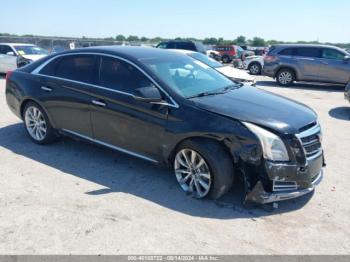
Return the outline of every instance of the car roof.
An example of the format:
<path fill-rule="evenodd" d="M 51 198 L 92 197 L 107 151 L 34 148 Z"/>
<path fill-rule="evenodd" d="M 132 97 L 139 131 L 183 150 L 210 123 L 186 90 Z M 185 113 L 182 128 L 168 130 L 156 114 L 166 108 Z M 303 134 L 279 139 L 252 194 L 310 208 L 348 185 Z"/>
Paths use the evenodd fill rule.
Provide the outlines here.
<path fill-rule="evenodd" d="M 179 53 L 186 54 L 186 55 L 188 54 L 195 53 L 199 53 L 194 51 L 189 50 L 179 49 L 167 49 L 170 51 L 174 51 Z"/>
<path fill-rule="evenodd" d="M 4 45 L 15 46 L 36 46 L 34 44 L 22 43 L 0 43 L 0 45 Z"/>
<path fill-rule="evenodd" d="M 320 44 L 278 44 L 274 45 L 271 46 L 275 47 L 307 47 L 324 48 L 331 48 L 340 49 L 339 47 L 330 45 Z"/>
<path fill-rule="evenodd" d="M 97 53 L 108 54 L 117 56 L 133 61 L 138 61 L 143 59 L 162 58 L 170 58 L 178 56 L 183 54 L 174 52 L 168 49 L 163 49 L 150 47 L 128 46 L 101 46 L 97 47 L 92 47 L 76 49 L 67 51 L 57 54 L 58 55 L 73 53 Z"/>

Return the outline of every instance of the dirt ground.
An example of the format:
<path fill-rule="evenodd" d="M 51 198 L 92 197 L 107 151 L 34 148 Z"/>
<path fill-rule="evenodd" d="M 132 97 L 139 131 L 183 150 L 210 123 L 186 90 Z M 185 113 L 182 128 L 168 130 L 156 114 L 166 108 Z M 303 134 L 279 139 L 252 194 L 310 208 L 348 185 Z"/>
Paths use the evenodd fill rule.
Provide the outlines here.
<path fill-rule="evenodd" d="M 324 135 L 324 146 L 327 163 L 324 178 L 314 194 L 295 200 L 280 203 L 278 208 L 271 212 L 259 208 L 245 209 L 239 204 L 240 194 L 233 190 L 224 198 L 225 204 L 221 205 L 208 200 L 202 201 L 193 199 L 182 192 L 171 171 L 144 161 L 107 149 L 66 138 L 55 144 L 48 146 L 35 145 L 28 138 L 21 122 L 8 109 L 4 96 L 5 80 L 0 80 L 0 174 L 0 254 L 7 254 L 350 254 L 350 192 L 350 105 L 343 97 L 343 87 L 321 85 L 299 84 L 289 88 L 278 87 L 270 78 L 257 77 L 258 87 L 299 101 L 312 107 L 319 115 Z"/>

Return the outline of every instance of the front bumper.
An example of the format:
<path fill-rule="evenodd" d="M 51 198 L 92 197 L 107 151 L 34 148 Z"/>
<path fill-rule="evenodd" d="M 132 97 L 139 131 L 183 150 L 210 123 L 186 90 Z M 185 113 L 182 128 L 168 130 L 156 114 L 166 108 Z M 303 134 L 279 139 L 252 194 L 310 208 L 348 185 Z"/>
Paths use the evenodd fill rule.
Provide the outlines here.
<path fill-rule="evenodd" d="M 297 198 L 312 192 L 318 184 L 322 181 L 323 177 L 323 170 L 321 170 L 319 174 L 316 176 L 312 182 L 310 187 L 304 189 L 292 191 L 278 192 L 274 192 L 270 193 L 265 191 L 261 183 L 262 182 L 258 182 L 253 191 L 250 192 L 247 196 L 246 201 L 248 200 L 252 202 L 255 202 L 261 204 L 265 204 L 285 200 Z"/>

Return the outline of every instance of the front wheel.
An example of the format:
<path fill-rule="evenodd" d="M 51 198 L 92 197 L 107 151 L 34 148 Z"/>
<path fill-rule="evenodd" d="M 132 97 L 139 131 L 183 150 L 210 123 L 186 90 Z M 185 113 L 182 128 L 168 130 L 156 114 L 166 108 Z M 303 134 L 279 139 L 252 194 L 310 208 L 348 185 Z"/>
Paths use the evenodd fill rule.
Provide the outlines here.
<path fill-rule="evenodd" d="M 230 158 L 221 145 L 213 141 L 205 140 L 188 140 L 181 144 L 176 153 L 174 161 L 174 169 L 177 181 L 184 191 L 196 198 L 202 198 L 209 197 L 212 199 L 218 199 L 231 188 L 234 176 L 233 164 Z"/>
<path fill-rule="evenodd" d="M 24 123 L 26 130 L 30 137 L 35 143 L 40 144 L 47 144 L 55 141 L 57 137 L 56 133 L 54 129 L 51 125 L 49 120 L 44 110 L 37 104 L 33 102 L 29 102 L 25 107 L 23 117 L 24 115 Z"/>
<path fill-rule="evenodd" d="M 288 86 L 292 84 L 295 80 L 295 75 L 293 71 L 289 69 L 282 69 L 277 73 L 276 78 L 276 80 L 279 85 L 284 86 Z"/>

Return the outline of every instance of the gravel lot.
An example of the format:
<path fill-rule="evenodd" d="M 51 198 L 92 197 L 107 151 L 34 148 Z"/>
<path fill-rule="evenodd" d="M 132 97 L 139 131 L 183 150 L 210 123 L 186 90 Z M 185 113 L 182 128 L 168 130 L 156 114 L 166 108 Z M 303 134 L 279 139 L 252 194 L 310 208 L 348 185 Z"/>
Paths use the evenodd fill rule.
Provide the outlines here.
<path fill-rule="evenodd" d="M 350 173 L 350 104 L 344 100 L 342 87 L 299 84 L 289 88 L 278 87 L 270 78 L 258 77 L 258 87 L 301 101 L 310 106 L 318 112 L 324 133 L 324 146 L 327 163 L 324 179 L 313 195 L 296 200 L 280 203 L 279 208 L 271 212 L 258 208 L 246 210 L 239 203 L 240 194 L 232 192 L 225 197 L 225 206 L 209 201 L 198 201 L 182 194 L 172 173 L 166 169 L 107 149 L 66 138 L 54 145 L 44 146 L 35 145 L 27 137 L 21 122 L 7 108 L 4 95 L 4 79 L 0 80 L 0 185 L 0 254 L 231 254 L 350 254 L 350 207 L 349 203 Z"/>

